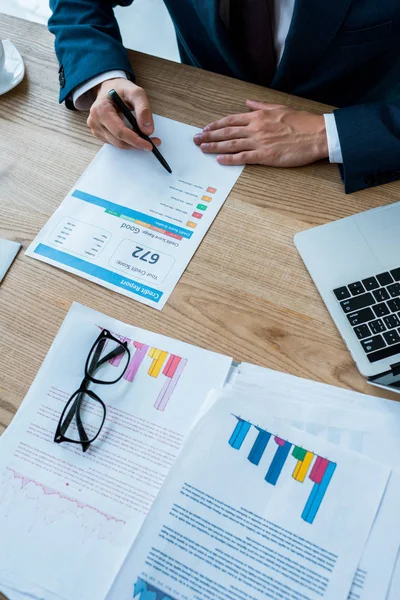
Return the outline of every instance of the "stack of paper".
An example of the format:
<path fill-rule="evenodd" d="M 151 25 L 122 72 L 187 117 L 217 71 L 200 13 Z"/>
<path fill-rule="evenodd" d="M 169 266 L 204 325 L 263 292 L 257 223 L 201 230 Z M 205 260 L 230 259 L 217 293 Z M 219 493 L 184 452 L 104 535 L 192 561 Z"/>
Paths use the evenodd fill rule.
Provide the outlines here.
<path fill-rule="evenodd" d="M 349 600 L 394 600 L 400 598 L 400 562 L 399 558 L 400 536 L 400 512 L 397 507 L 400 496 L 400 407 L 399 403 L 365 395 L 314 382 L 243 363 L 236 370 L 230 387 L 232 394 L 254 399 L 265 404 L 267 411 L 286 423 L 346 449 L 352 450 L 388 466 L 392 471 L 385 493 L 352 585 Z M 361 503 L 358 509 L 363 510 L 365 503 Z"/>
<path fill-rule="evenodd" d="M 393 586 L 390 597 L 388 593 L 399 548 L 400 516 L 398 509 L 400 482 L 396 470 L 400 447 L 397 434 L 400 420 L 400 407 L 395 404 L 247 365 L 239 365 L 228 389 L 214 391 L 208 398 L 208 411 L 197 424 L 175 464 L 116 582 L 108 600 L 135 598 L 180 599 L 186 598 L 302 600 L 381 600 L 398 598 L 399 589 Z"/>
<path fill-rule="evenodd" d="M 358 600 L 397 600 L 400 596 L 400 512 L 397 507 L 400 496 L 400 405 L 246 364 L 233 367 L 231 359 L 127 325 L 78 305 L 73 305 L 18 414 L 0 441 L 0 589 L 12 600 L 105 600 Z M 79 445 L 53 443 L 57 422 L 68 398 L 80 384 L 88 351 L 103 327 L 125 342 L 132 353 L 128 368 L 118 385 L 91 387 L 107 404 L 106 422 L 100 436 L 84 454 Z M 114 359 L 103 365 L 111 379 L 117 366 Z"/>
<path fill-rule="evenodd" d="M 211 388 L 223 385 L 231 365 L 231 359 L 120 322 L 75 303 L 63 324 L 28 394 L 12 423 L 0 439 L 0 589 L 12 600 L 21 599 L 21 594 L 47 600 L 101 600 L 106 596 L 151 506 Z M 91 386 L 107 405 L 106 420 L 101 435 L 85 454 L 79 446 L 68 443 L 56 444 L 53 440 L 60 414 L 72 393 L 81 385 L 87 354 L 102 328 L 106 328 L 128 344 L 131 354 L 131 362 L 122 380 L 114 385 Z M 117 365 L 105 365 L 112 378 Z"/>

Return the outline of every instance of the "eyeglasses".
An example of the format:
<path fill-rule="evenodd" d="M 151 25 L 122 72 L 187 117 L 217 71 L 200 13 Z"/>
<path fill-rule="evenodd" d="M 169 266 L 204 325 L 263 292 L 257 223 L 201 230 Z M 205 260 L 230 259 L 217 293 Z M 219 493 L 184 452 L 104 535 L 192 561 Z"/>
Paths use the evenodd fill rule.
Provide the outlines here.
<path fill-rule="evenodd" d="M 53 442 L 59 443 L 66 442 L 77 444 L 81 444 L 83 452 L 87 451 L 90 446 L 98 437 L 103 427 L 106 416 L 106 406 L 99 396 L 87 387 L 90 383 L 100 385 L 111 385 L 119 382 L 125 373 L 130 361 L 130 353 L 127 342 L 122 342 L 111 334 L 108 330 L 103 329 L 89 352 L 85 366 L 85 375 L 80 386 L 72 395 L 68 401 L 60 417 Z M 98 373 L 102 367 L 103 374 Z M 105 349 L 107 353 L 103 355 Z M 111 371 L 110 362 L 112 366 Z"/>

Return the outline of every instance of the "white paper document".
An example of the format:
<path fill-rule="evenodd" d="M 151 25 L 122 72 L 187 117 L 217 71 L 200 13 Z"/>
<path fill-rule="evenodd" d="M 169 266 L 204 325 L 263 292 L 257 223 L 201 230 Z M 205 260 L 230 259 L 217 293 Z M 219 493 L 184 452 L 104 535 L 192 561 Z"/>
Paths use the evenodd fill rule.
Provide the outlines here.
<path fill-rule="evenodd" d="M 4 239 L 0 239 L 0 282 L 2 281 L 5 275 L 10 267 L 16 256 L 22 244 L 16 242 Z"/>
<path fill-rule="evenodd" d="M 385 599 L 389 588 L 400 545 L 400 513 L 398 509 L 398 501 L 400 497 L 400 439 L 398 433 L 400 429 L 400 407 L 399 403 L 346 390 L 243 363 L 237 369 L 230 388 L 252 401 L 255 397 L 273 414 L 284 422 L 346 448 L 354 450 L 390 466 L 393 471 L 354 580 L 349 600 Z M 399 595 L 400 589 L 395 580 L 391 588 Z M 215 393 L 208 401 L 215 399 Z"/>
<path fill-rule="evenodd" d="M 346 600 L 363 551 L 383 497 L 390 475 L 390 469 L 357 453 L 344 449 L 291 427 L 270 416 L 264 406 L 222 394 L 193 430 L 163 487 L 107 600 L 149 599 L 188 600 L 200 598 L 207 600 L 264 600 Z"/>
<path fill-rule="evenodd" d="M 172 176 L 163 168 L 152 153 L 135 150 L 121 150 L 106 144 L 100 151 L 57 210 L 27 250 L 27 255 L 59 267 L 161 310 L 238 178 L 243 168 L 218 165 L 215 156 L 203 154 L 193 141 L 193 137 L 200 129 L 161 117 L 155 117 L 156 133 L 164 141 L 160 149 L 172 169 Z"/>
<path fill-rule="evenodd" d="M 14 420 L 0 440 L 0 586 L 49 600 L 60 598 L 67 600 L 100 600 L 105 598 L 197 415 L 210 388 L 223 385 L 231 364 L 231 359 L 169 338 L 127 325 L 75 303 L 67 316 L 34 382 Z M 120 381 L 112 385 L 89 384 L 105 404 L 107 410 L 101 435 L 84 454 L 79 444 L 65 443 L 57 444 L 53 442 L 60 415 L 71 395 L 81 385 L 87 355 L 100 332 L 106 329 L 125 343 L 130 352 L 128 367 Z M 118 371 L 120 358 L 116 358 L 102 366 L 102 376 L 113 379 Z"/>

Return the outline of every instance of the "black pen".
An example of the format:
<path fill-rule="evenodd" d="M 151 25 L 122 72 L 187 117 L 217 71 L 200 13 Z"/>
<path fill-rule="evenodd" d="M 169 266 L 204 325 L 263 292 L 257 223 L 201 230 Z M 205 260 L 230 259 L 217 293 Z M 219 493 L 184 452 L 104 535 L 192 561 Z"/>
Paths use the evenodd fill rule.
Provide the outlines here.
<path fill-rule="evenodd" d="M 168 164 L 151 139 L 145 134 L 141 131 L 136 120 L 136 119 L 130 110 L 120 97 L 116 91 L 113 89 L 108 92 L 111 99 L 114 103 L 116 107 L 120 110 L 132 127 L 133 131 L 143 139 L 151 143 L 152 147 L 153 147 L 152 151 L 155 156 L 164 168 L 170 173 L 172 173 L 172 171 Z"/>

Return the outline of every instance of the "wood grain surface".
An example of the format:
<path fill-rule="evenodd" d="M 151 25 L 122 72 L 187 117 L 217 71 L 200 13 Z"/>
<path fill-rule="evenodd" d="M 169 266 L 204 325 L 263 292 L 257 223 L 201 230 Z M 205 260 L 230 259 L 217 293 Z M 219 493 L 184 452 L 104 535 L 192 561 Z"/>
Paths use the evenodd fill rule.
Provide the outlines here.
<path fill-rule="evenodd" d="M 295 233 L 313 226 L 398 200 L 400 196 L 399 182 L 345 196 L 337 167 L 326 162 L 291 170 L 251 166 L 246 168 L 162 312 L 157 311 L 95 284 L 24 256 L 24 250 L 52 214 L 100 148 L 100 143 L 92 137 L 86 126 L 87 114 L 70 111 L 58 105 L 58 65 L 53 50 L 53 38 L 43 26 L 0 14 L 0 38 L 9 38 L 18 46 L 26 65 L 26 78 L 16 89 L 0 98 L 0 236 L 21 242 L 24 247 L 0 287 L 0 432 L 8 425 L 30 386 L 72 302 L 77 301 L 126 322 L 231 356 L 240 361 L 249 361 L 300 376 L 376 395 L 391 395 L 368 385 L 357 370 L 293 244 Z M 155 112 L 199 127 L 218 117 L 243 111 L 245 98 L 283 103 L 321 113 L 330 108 L 316 103 L 146 55 L 130 52 L 139 83 L 147 89 Z"/>

